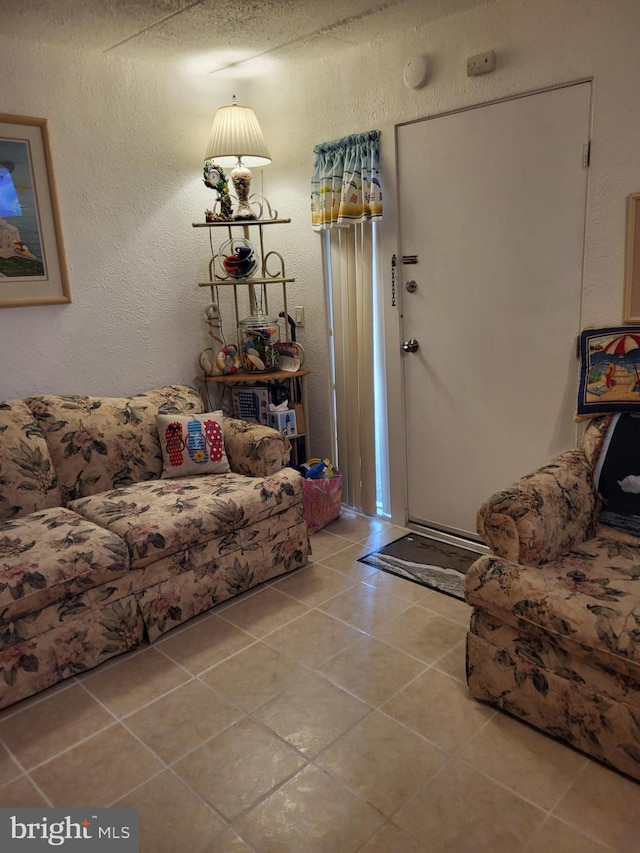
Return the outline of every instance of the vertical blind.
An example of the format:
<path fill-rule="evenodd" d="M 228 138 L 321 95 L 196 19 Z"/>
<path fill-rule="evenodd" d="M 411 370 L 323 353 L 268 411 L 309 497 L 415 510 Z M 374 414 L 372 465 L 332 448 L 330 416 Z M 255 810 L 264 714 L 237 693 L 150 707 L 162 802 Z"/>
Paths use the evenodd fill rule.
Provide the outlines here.
<path fill-rule="evenodd" d="M 370 131 L 316 146 L 311 190 L 312 226 L 316 231 L 328 231 L 325 241 L 325 284 L 328 289 L 333 345 L 335 417 L 338 464 L 343 476 L 343 502 L 367 513 L 376 514 L 375 400 L 374 393 L 374 297 L 376 289 L 375 270 L 379 267 L 375 262 L 376 243 L 372 235 L 372 223 L 382 218 L 382 196 L 379 167 L 379 131 Z"/>

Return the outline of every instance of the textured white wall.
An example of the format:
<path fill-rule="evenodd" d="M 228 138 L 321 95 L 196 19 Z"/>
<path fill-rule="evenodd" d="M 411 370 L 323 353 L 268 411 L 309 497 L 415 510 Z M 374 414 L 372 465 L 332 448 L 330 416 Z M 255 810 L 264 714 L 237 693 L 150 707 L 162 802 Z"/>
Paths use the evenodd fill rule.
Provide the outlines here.
<path fill-rule="evenodd" d="M 593 141 L 586 228 L 582 325 L 621 323 L 624 267 L 625 204 L 626 194 L 640 190 L 640 112 L 637 108 L 640 74 L 637 43 L 640 36 L 640 5 L 634 0 L 504 0 L 421 27 L 414 27 L 366 49 L 352 49 L 337 60 L 300 66 L 293 75 L 288 67 L 274 67 L 251 92 L 255 101 L 270 105 L 265 130 L 278 159 L 269 169 L 269 182 L 290 186 L 289 210 L 296 223 L 294 240 L 301 248 L 298 274 L 310 323 L 303 334 L 313 367 L 324 363 L 324 327 L 326 323 L 317 252 L 317 235 L 308 236 L 308 181 L 314 143 L 373 128 L 380 129 L 385 209 L 383 228 L 383 264 L 386 294 L 386 335 L 389 352 L 388 378 L 394 519 L 404 521 L 405 479 L 399 315 L 390 305 L 390 260 L 396 240 L 394 125 L 525 92 L 593 77 Z M 401 79 L 405 61 L 417 54 L 427 54 L 433 63 L 430 83 L 420 91 L 407 90 Z M 476 78 L 466 77 L 466 56 L 490 49 L 497 52 L 497 72 Z M 315 403 L 320 408 L 324 388 L 315 387 Z"/>
<path fill-rule="evenodd" d="M 0 112 L 47 117 L 73 301 L 71 305 L 15 308 L 0 310 L 0 398 L 47 392 L 113 394 L 135 393 L 164 382 L 191 381 L 196 373 L 196 357 L 207 338 L 201 312 L 206 301 L 194 283 L 206 273 L 207 246 L 203 234 L 190 227 L 211 201 L 210 191 L 202 184 L 202 158 L 214 111 L 222 101 L 199 90 L 200 79 L 185 84 L 170 68 L 1 40 L 3 76 Z"/>
<path fill-rule="evenodd" d="M 308 325 L 299 334 L 314 373 L 310 383 L 314 454 L 328 452 L 326 320 L 319 239 L 309 227 L 309 183 L 315 143 L 370 128 L 381 129 L 386 211 L 383 231 L 385 286 L 389 289 L 389 259 L 395 248 L 393 127 L 398 123 L 585 77 L 594 77 L 593 150 L 587 217 L 583 312 L 583 325 L 620 321 L 622 307 L 625 195 L 640 189 L 640 136 L 638 38 L 640 34 L 640 5 L 634 0 L 503 0 L 423 27 L 415 26 L 367 48 L 354 48 L 325 62 L 282 64 L 272 61 L 255 80 L 244 76 L 233 84 L 219 75 L 198 76 L 172 68 L 33 47 L 0 38 L 3 73 L 0 112 L 48 117 L 73 297 L 72 305 L 0 310 L 0 399 L 40 392 L 134 393 L 163 382 L 192 380 L 199 350 L 208 343 L 201 312 L 208 298 L 194 284 L 205 277 L 208 247 L 204 230 L 190 228 L 212 198 L 201 182 L 202 155 L 214 110 L 234 93 L 257 111 L 275 162 L 262 171 L 265 192 L 292 225 L 269 232 L 269 246 L 281 250 L 297 283 L 291 288 L 290 305 L 304 304 Z M 403 490 L 402 391 L 397 312 L 388 308 L 389 384 L 395 509 L 402 513 Z M 432 57 L 432 80 L 423 90 L 409 91 L 402 83 L 402 67 L 411 56 L 424 53 Z M 498 71 L 480 78 L 466 78 L 466 56 L 488 49 L 497 51 Z"/>

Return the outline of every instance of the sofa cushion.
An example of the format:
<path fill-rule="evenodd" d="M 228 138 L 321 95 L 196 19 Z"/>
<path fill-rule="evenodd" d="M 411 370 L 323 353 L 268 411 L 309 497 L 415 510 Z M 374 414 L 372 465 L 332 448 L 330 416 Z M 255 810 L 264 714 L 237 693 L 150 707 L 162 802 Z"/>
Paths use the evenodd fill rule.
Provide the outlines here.
<path fill-rule="evenodd" d="M 0 525 L 0 626 L 38 612 L 48 605 L 121 576 L 129 571 L 129 559 L 126 545 L 120 537 L 65 508 L 55 507 Z"/>
<path fill-rule="evenodd" d="M 528 623 L 543 628 L 573 653 L 587 655 L 602 665 L 624 675 L 634 671 L 637 677 L 640 664 L 640 548 L 608 539 L 596 538 L 583 543 L 561 559 L 533 570 L 490 555 L 481 557 L 468 570 L 465 581 L 465 595 L 469 604 L 483 609 L 513 627 Z"/>
<path fill-rule="evenodd" d="M 161 413 L 156 416 L 156 420 L 163 459 L 162 478 L 230 472 L 230 468 L 224 445 L 223 424 L 223 411 L 217 411 L 201 414 L 181 415 Z"/>
<path fill-rule="evenodd" d="M 235 588 L 237 593 L 260 582 L 256 578 L 256 573 L 246 571 L 246 565 L 250 555 L 260 554 L 265 566 L 260 574 L 278 569 L 277 573 L 289 571 L 293 564 L 301 565 L 309 552 L 308 532 L 303 517 L 303 507 L 300 505 L 268 517 L 247 527 L 214 537 L 202 545 L 177 551 L 131 572 L 128 576 L 131 580 L 129 590 L 138 594 L 177 575 L 192 572 L 198 580 L 209 574 L 217 575 L 223 565 L 234 565 L 228 585 Z M 301 525 L 305 532 L 306 540 L 301 546 L 295 531 Z M 223 582 L 223 577 L 216 581 Z"/>
<path fill-rule="evenodd" d="M 27 402 L 44 433 L 58 478 L 63 503 L 89 495 L 97 494 L 120 486 L 159 478 L 162 471 L 162 458 L 155 417 L 159 410 L 177 413 L 202 412 L 202 405 L 198 392 L 187 386 L 175 385 L 124 398 L 48 395 L 28 398 Z"/>
<path fill-rule="evenodd" d="M 61 505 L 60 490 L 44 435 L 24 400 L 10 400 L 0 403 L 0 522 L 24 516 L 36 510 Z"/>
<path fill-rule="evenodd" d="M 136 484 L 71 502 L 70 508 L 121 537 L 128 544 L 132 567 L 136 568 L 185 549 L 198 547 L 219 535 L 232 533 L 302 502 L 302 478 L 295 470 L 288 468 L 266 478 L 252 478 L 231 473 L 207 477 L 189 477 Z"/>

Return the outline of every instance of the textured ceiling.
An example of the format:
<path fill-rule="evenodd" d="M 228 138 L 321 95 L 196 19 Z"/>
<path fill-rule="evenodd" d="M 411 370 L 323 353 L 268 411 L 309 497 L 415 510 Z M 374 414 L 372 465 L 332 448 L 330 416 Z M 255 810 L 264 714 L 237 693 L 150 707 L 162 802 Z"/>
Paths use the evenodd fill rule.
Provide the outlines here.
<path fill-rule="evenodd" d="M 211 55 L 209 72 L 265 55 L 312 58 L 334 53 L 350 46 L 379 40 L 392 30 L 408 29 L 472 7 L 483 5 L 490 0 L 353 0 L 341 0 L 0 0 L 0 35 L 123 56 L 176 61 L 198 55 Z"/>

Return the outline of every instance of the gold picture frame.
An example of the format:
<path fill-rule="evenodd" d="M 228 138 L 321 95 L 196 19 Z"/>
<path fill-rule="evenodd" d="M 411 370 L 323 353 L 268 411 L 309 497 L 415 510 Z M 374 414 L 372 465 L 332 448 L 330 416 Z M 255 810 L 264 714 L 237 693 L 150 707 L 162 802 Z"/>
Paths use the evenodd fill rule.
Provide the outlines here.
<path fill-rule="evenodd" d="M 626 232 L 625 277 L 623 323 L 640 324 L 640 192 L 627 195 Z"/>
<path fill-rule="evenodd" d="M 13 115 L 0 114 L 0 308 L 67 303 L 71 302 L 71 298 L 46 119 Z"/>

